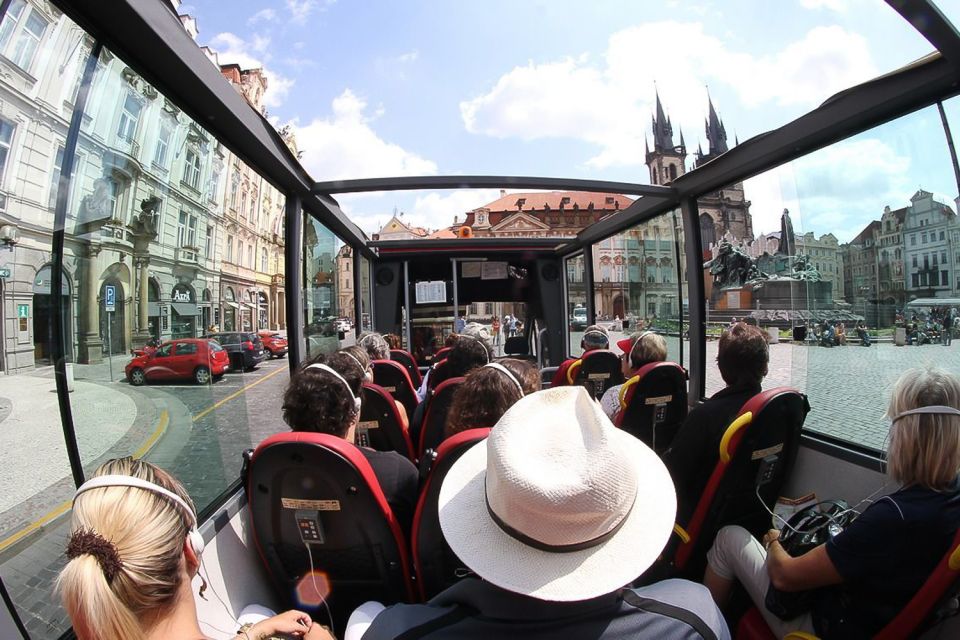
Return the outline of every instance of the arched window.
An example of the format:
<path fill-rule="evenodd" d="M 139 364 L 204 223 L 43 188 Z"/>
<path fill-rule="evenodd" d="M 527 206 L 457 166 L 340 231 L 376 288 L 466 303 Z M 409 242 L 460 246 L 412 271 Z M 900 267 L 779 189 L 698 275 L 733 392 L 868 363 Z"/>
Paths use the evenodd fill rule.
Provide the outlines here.
<path fill-rule="evenodd" d="M 677 170 L 676 165 L 670 163 L 669 167 L 669 171 L 670 179 L 674 181 L 677 177 Z"/>
<path fill-rule="evenodd" d="M 716 243 L 716 231 L 715 224 L 711 216 L 705 212 L 702 212 L 700 216 L 700 226 L 702 247 L 706 248 Z"/>

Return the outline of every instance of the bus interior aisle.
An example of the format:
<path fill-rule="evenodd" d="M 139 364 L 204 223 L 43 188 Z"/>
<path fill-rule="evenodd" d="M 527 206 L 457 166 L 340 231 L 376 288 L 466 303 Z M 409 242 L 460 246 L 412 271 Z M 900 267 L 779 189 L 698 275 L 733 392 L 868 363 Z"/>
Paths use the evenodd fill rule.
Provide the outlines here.
<path fill-rule="evenodd" d="M 298 607 L 323 622 L 328 597 L 339 628 L 355 598 L 419 601 L 464 570 L 453 560 L 438 526 L 400 534 L 378 500 L 360 448 L 295 430 L 284 395 L 307 363 L 359 343 L 350 357 L 376 379 L 348 375 L 361 442 L 396 453 L 411 477 L 420 464 L 423 496 L 467 448 L 484 439 L 493 423 L 444 440 L 454 428 L 449 416 L 471 370 L 420 378 L 440 368 L 458 339 L 483 344 L 484 359 L 508 358 L 531 379 L 494 367 L 504 388 L 534 396 L 536 367 L 542 381 L 590 389 L 617 427 L 664 455 L 688 411 L 730 392 L 730 377 L 720 374 L 729 329 L 758 326 L 769 356 L 749 418 L 737 416 L 717 451 L 745 481 L 732 499 L 680 526 L 664 555 L 684 577 L 699 581 L 720 511 L 767 525 L 766 509 L 842 498 L 859 513 L 896 483 L 885 473 L 891 422 L 883 416 L 896 383 L 909 369 L 936 367 L 960 376 L 960 170 L 953 133 L 960 127 L 960 5 L 957 0 L 656 3 L 491 1 L 484 4 L 252 0 L 5 0 L 0 2 L 0 638 L 74 638 L 72 625 L 54 587 L 65 563 L 75 491 L 107 460 L 128 457 L 151 462 L 178 477 L 195 506 L 204 542 L 202 580 L 210 585 L 196 601 L 204 635 L 234 639 L 243 605 Z M 926 629 L 959 585 L 949 562 L 920 592 L 933 608 L 907 608 L 886 637 L 960 637 L 960 616 Z M 769 637 L 758 612 L 726 611 L 735 638 Z M 273 490 L 270 480 L 313 460 L 303 479 Z M 767 442 L 750 424 L 770 425 L 783 442 Z M 277 566 L 308 564 L 298 575 L 282 576 Z"/>

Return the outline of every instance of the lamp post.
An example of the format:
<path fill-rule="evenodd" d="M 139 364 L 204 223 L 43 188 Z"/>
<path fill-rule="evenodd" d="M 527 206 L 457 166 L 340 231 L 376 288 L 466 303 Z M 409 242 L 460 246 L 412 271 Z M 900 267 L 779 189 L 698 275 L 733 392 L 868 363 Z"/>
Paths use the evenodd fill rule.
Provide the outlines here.
<path fill-rule="evenodd" d="M 864 320 L 865 326 L 869 326 L 867 322 L 867 294 L 870 290 L 869 286 L 864 285 L 859 287 L 859 289 L 863 298 Z"/>

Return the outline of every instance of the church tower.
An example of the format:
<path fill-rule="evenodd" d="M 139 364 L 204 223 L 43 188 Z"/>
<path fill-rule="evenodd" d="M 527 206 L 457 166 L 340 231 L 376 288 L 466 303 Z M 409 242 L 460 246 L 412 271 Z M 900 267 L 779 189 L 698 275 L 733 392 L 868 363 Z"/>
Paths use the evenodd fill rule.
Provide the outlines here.
<path fill-rule="evenodd" d="M 715 109 L 711 99 L 708 94 L 708 117 L 705 121 L 705 130 L 708 146 L 708 151 L 705 155 L 698 144 L 698 150 L 696 156 L 695 166 L 699 166 L 728 151 L 727 138 L 725 128 Z"/>
<path fill-rule="evenodd" d="M 653 150 L 650 149 L 649 140 L 645 139 L 646 151 L 645 159 L 650 173 L 650 183 L 654 185 L 664 185 L 674 180 L 685 173 L 685 164 L 686 150 L 682 130 L 680 132 L 680 144 L 676 147 L 673 142 L 673 131 L 670 119 L 665 114 L 658 93 L 656 99 L 655 114 L 652 118 Z"/>

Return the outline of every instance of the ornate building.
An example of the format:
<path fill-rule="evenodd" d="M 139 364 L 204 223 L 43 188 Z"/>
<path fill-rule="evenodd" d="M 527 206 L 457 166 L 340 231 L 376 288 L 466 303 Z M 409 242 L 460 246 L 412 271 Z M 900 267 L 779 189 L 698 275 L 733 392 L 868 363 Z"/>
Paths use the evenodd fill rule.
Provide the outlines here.
<path fill-rule="evenodd" d="M 619 194 L 570 191 L 558 192 L 508 193 L 501 189 L 501 198 L 466 213 L 464 225 L 471 228 L 473 237 L 573 237 L 585 227 L 619 211 L 632 203 L 633 199 Z"/>
<path fill-rule="evenodd" d="M 735 243 L 753 240 L 752 218 L 749 210 L 750 202 L 745 197 L 742 183 L 735 183 L 723 189 L 706 194 L 698 199 L 702 244 L 705 252 L 723 237 Z M 679 145 L 674 145 L 672 125 L 657 95 L 656 100 L 656 112 L 652 120 L 653 138 L 653 148 L 646 142 L 646 163 L 650 172 L 651 184 L 667 184 L 685 172 L 686 147 L 681 130 Z M 725 128 L 711 101 L 708 97 L 708 115 L 705 126 L 708 150 L 705 154 L 699 144 L 695 157 L 695 166 L 699 167 L 728 150 L 727 139 Z"/>
<path fill-rule="evenodd" d="M 807 256 L 811 265 L 815 267 L 821 276 L 822 280 L 832 283 L 832 296 L 835 301 L 844 300 L 844 281 L 843 258 L 837 238 L 830 232 L 817 238 L 812 231 L 804 234 L 795 236 L 796 252 Z"/>

